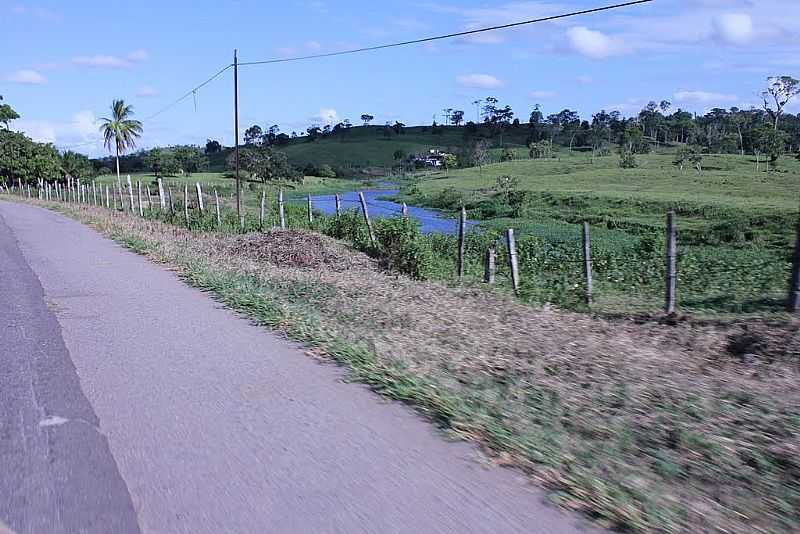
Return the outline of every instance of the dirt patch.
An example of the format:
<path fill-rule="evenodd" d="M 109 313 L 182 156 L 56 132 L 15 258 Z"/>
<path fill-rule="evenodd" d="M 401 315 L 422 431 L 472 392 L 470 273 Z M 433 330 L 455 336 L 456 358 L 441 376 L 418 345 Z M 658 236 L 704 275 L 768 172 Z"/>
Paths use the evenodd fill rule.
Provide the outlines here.
<path fill-rule="evenodd" d="M 364 255 L 351 250 L 339 242 L 316 233 L 302 231 L 273 229 L 262 233 L 253 233 L 220 239 L 221 253 L 241 257 L 282 267 L 310 269 L 323 268 L 336 272 L 350 270 L 355 268 L 369 270 L 373 268 L 374 262 Z"/>

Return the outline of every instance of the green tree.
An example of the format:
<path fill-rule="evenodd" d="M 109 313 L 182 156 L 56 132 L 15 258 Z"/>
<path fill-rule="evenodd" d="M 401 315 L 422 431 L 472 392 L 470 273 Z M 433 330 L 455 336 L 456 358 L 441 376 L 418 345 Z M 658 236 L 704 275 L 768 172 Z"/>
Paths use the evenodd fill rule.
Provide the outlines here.
<path fill-rule="evenodd" d="M 66 151 L 61 157 L 61 161 L 60 163 L 63 173 L 74 178 L 87 178 L 95 175 L 94 167 L 88 157 L 82 154 L 71 151 Z"/>
<path fill-rule="evenodd" d="M 765 109 L 773 120 L 773 129 L 777 130 L 780 117 L 786 105 L 796 96 L 800 93 L 800 81 L 790 76 L 778 76 L 768 78 L 768 87 L 762 94 Z"/>
<path fill-rule="evenodd" d="M 302 181 L 303 176 L 289 164 L 286 154 L 267 145 L 259 145 L 245 148 L 240 151 L 240 168 L 248 172 L 251 178 L 255 178 L 263 182 L 283 180 L 296 181 Z M 227 157 L 227 164 L 229 169 L 234 168 L 235 162 L 233 153 Z"/>
<path fill-rule="evenodd" d="M 449 169 L 457 166 L 458 162 L 457 156 L 453 154 L 449 153 L 441 153 L 442 161 L 442 165 L 444 168 L 447 175 L 449 170 Z"/>
<path fill-rule="evenodd" d="M 173 156 L 181 170 L 188 175 L 205 170 L 208 166 L 208 159 L 205 155 L 200 147 L 192 145 L 179 145 L 171 148 Z"/>
<path fill-rule="evenodd" d="M 374 120 L 374 116 L 369 114 L 362 114 L 361 117 L 360 117 L 364 124 L 364 126 L 368 126 L 371 121 Z"/>
<path fill-rule="evenodd" d="M 172 150 L 161 148 L 153 148 L 145 153 L 143 160 L 144 166 L 152 171 L 156 177 L 161 177 L 167 175 L 174 175 L 179 172 L 180 166 Z"/>
<path fill-rule="evenodd" d="M 111 106 L 112 114 L 111 118 L 100 118 L 101 122 L 100 131 L 104 138 L 104 145 L 110 151 L 113 145 L 115 152 L 116 170 L 118 181 L 120 177 L 119 160 L 120 154 L 135 147 L 136 139 L 140 137 L 143 130 L 141 122 L 131 118 L 134 114 L 132 106 L 126 105 L 122 99 L 113 101 Z"/>
<path fill-rule="evenodd" d="M 678 166 L 682 173 L 686 163 L 691 163 L 699 173 L 702 171 L 702 164 L 703 156 L 701 147 L 695 145 L 689 146 L 684 145 L 676 152 L 676 156 L 673 162 L 674 165 Z"/>
<path fill-rule="evenodd" d="M 259 143 L 261 141 L 263 134 L 262 128 L 258 125 L 254 125 L 244 130 L 244 145 L 251 145 Z"/>
<path fill-rule="evenodd" d="M 222 146 L 218 141 L 214 140 L 208 139 L 205 146 L 205 153 L 210 154 L 217 153 L 222 151 Z"/>
<path fill-rule="evenodd" d="M 786 135 L 783 131 L 768 127 L 765 125 L 756 130 L 754 137 L 754 150 L 757 160 L 757 169 L 758 171 L 759 159 L 760 154 L 764 154 L 769 158 L 768 163 L 776 164 L 779 158 L 785 152 Z M 766 169 L 769 170 L 769 164 Z"/>
<path fill-rule="evenodd" d="M 14 182 L 20 179 L 24 182 L 34 182 L 39 178 L 54 178 L 62 174 L 58 153 L 51 144 L 36 143 L 22 133 L 14 132 L 4 129 L 0 129 L 0 176 L 5 177 Z"/>
<path fill-rule="evenodd" d="M 8 129 L 10 121 L 15 120 L 20 118 L 19 114 L 8 104 L 0 104 L 0 123 L 7 129 Z M 2 95 L 0 95 L 0 101 L 4 100 L 3 99 Z"/>

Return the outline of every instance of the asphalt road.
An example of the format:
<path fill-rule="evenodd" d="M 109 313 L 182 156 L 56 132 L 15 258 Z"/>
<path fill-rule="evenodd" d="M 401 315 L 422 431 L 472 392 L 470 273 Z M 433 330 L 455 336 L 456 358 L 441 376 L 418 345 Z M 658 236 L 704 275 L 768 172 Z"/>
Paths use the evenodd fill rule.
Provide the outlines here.
<path fill-rule="evenodd" d="M 343 370 L 307 357 L 300 348 L 222 308 L 207 295 L 182 283 L 170 272 L 126 250 L 76 222 L 43 209 L 0 201 L 0 480 L 0 527 L 19 533 L 101 532 L 214 533 L 368 532 L 383 533 L 562 533 L 587 531 L 584 521 L 544 503 L 544 496 L 515 471 L 490 466 L 471 444 L 447 442 L 436 429 L 400 404 L 386 402 L 359 385 L 342 382 Z"/>

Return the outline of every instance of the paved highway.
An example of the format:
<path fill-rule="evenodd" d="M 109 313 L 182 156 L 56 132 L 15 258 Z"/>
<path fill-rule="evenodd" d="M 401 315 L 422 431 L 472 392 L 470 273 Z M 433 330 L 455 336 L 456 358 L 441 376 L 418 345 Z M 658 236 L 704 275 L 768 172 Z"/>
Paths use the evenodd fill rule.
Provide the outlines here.
<path fill-rule="evenodd" d="M 360 385 L 344 383 L 342 369 L 307 358 L 299 347 L 221 307 L 207 295 L 180 282 L 174 274 L 126 250 L 76 222 L 40 208 L 0 200 L 0 532 L 35 533 L 328 533 L 565 533 L 586 531 L 584 521 L 545 504 L 543 495 L 515 471 L 490 466 L 472 445 L 448 442 L 438 431 L 401 404 L 385 402 Z"/>

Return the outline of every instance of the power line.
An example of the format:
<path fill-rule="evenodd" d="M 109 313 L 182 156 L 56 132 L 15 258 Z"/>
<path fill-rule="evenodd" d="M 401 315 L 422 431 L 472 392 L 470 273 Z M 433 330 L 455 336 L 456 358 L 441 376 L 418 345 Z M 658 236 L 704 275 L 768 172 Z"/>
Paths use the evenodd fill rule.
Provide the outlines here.
<path fill-rule="evenodd" d="M 196 91 L 208 84 L 221 75 L 234 65 L 230 64 L 221 69 L 205 81 L 193 88 L 177 99 L 153 114 L 143 119 L 143 121 L 153 120 L 152 119 L 168 110 L 190 96 L 195 95 Z"/>
<path fill-rule="evenodd" d="M 405 46 L 464 36 L 544 22 L 617 9 L 652 2 L 656 0 L 638 0 L 566 13 L 511 23 L 435 36 L 393 43 L 333 52 L 286 58 L 280 58 L 258 61 L 240 62 L 238 66 L 248 66 L 281 63 L 338 56 Z"/>

